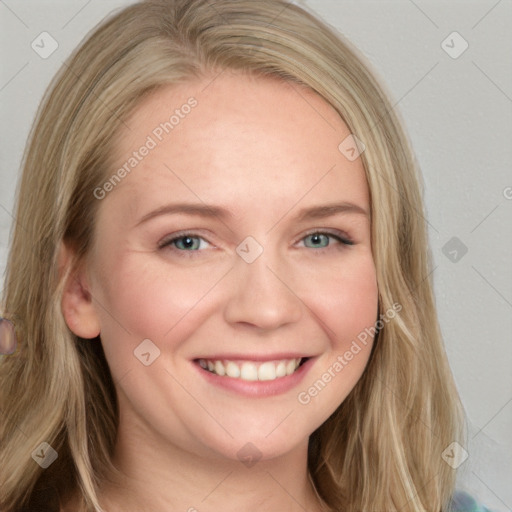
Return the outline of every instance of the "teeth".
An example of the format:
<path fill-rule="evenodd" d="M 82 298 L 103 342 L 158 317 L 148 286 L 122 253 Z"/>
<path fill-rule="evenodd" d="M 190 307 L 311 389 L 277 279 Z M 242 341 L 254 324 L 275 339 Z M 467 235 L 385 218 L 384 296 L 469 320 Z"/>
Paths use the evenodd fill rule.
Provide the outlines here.
<path fill-rule="evenodd" d="M 276 377 L 281 377 L 286 376 L 287 372 L 286 370 L 286 366 L 285 362 L 281 361 L 276 366 Z"/>
<path fill-rule="evenodd" d="M 224 366 L 221 361 L 215 361 L 214 370 L 216 374 L 223 376 L 225 375 L 225 370 Z"/>
<path fill-rule="evenodd" d="M 258 380 L 258 371 L 256 365 L 252 363 L 251 363 L 246 362 L 242 364 L 240 377 L 242 380 L 253 381 Z"/>
<path fill-rule="evenodd" d="M 233 362 L 229 361 L 226 366 L 226 375 L 232 378 L 239 378 L 241 374 L 241 371 L 238 365 Z"/>
<path fill-rule="evenodd" d="M 269 361 L 261 363 L 256 363 L 247 361 L 240 364 L 233 361 L 210 360 L 200 359 L 198 362 L 201 367 L 220 376 L 224 376 L 249 381 L 268 381 L 287 376 L 293 374 L 300 364 L 301 358 L 294 358 L 294 359 L 275 361 Z"/>
<path fill-rule="evenodd" d="M 258 379 L 263 381 L 264 380 L 274 380 L 276 377 L 276 366 L 274 363 L 270 362 L 265 362 L 259 367 L 258 372 Z"/>

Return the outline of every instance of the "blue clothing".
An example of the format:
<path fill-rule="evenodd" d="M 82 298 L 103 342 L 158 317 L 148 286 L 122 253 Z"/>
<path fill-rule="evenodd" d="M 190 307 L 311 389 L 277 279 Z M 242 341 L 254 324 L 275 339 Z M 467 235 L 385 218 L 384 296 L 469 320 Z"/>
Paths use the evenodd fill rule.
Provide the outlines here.
<path fill-rule="evenodd" d="M 476 500 L 466 493 L 461 491 L 457 491 L 452 498 L 448 512 L 491 512 L 489 509 L 477 503 Z"/>

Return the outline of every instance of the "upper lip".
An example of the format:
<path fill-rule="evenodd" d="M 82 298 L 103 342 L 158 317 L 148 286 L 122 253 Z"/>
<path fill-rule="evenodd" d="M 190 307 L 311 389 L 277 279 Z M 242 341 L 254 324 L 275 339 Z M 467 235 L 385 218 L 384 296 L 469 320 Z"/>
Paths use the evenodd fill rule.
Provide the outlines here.
<path fill-rule="evenodd" d="M 302 353 L 290 353 L 280 352 L 282 353 L 268 354 L 219 354 L 207 356 L 202 356 L 194 358 L 194 360 L 204 359 L 205 360 L 214 360 L 249 361 L 260 362 L 291 359 L 304 358 L 309 358 L 314 356 L 309 356 Z"/>

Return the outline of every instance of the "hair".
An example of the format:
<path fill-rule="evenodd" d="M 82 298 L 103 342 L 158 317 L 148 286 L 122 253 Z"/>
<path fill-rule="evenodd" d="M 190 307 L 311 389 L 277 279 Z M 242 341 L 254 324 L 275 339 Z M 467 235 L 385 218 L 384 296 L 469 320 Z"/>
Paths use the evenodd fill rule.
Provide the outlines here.
<path fill-rule="evenodd" d="M 380 314 L 399 303 L 403 309 L 378 331 L 365 372 L 344 402 L 310 437 L 308 466 L 315 489 L 331 510 L 404 512 L 445 511 L 455 487 L 455 470 L 442 460 L 442 451 L 453 441 L 463 442 L 463 412 L 443 346 L 430 277 L 431 261 L 423 208 L 423 183 L 409 143 L 390 101 L 362 55 L 333 28 L 305 9 L 282 0 L 151 0 L 129 6 L 107 17 L 72 54 L 54 78 L 41 103 L 24 155 L 2 304 L 3 314 L 15 322 L 18 345 L 15 354 L 1 358 L 0 377 L 2 459 L 0 509 L 11 512 L 38 502 L 48 489 L 60 496 L 79 494 L 82 511 L 100 511 L 98 492 L 100 482 L 116 471 L 111 461 L 119 422 L 115 389 L 99 340 L 82 340 L 68 329 L 61 308 L 62 291 L 71 271 L 85 261 L 92 244 L 98 200 L 92 192 L 110 175 L 116 133 L 141 100 L 160 88 L 208 77 L 227 70 L 277 78 L 315 91 L 338 112 L 342 120 L 367 147 L 361 155 L 370 192 L 372 249 L 377 275 Z M 45 470 L 32 460 L 31 452 L 44 440 L 58 452 L 58 460 Z M 68 269 L 59 268 L 59 249 L 63 242 L 74 249 L 75 258 Z"/>

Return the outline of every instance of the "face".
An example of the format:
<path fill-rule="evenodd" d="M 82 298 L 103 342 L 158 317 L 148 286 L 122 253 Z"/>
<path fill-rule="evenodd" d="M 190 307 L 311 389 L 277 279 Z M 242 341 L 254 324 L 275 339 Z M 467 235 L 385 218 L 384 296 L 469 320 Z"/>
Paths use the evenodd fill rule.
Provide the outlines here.
<path fill-rule="evenodd" d="M 93 299 L 91 305 L 119 397 L 121 427 L 203 457 L 237 460 L 248 451 L 265 459 L 282 455 L 306 444 L 309 435 L 333 413 L 361 377 L 371 350 L 372 338 L 353 346 L 358 335 L 376 322 L 378 293 L 371 247 L 369 193 L 361 159 L 349 160 L 337 147 L 351 133 L 334 109 L 315 93 L 274 79 L 250 77 L 224 71 L 219 77 L 161 90 L 143 101 L 127 122 L 128 128 L 118 134 L 115 154 L 118 164 L 101 191 L 96 191 L 99 203 L 93 248 L 87 262 L 87 286 Z"/>

